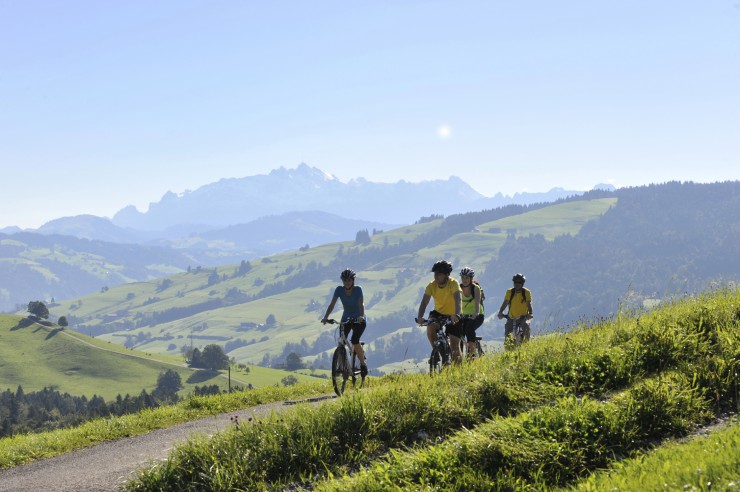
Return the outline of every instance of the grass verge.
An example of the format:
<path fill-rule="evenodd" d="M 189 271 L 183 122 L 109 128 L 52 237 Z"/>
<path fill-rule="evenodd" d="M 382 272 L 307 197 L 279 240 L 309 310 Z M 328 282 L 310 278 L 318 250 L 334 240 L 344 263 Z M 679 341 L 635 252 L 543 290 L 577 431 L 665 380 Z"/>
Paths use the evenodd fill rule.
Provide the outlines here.
<path fill-rule="evenodd" d="M 78 427 L 47 432 L 21 435 L 0 439 L 0 470 L 61 454 L 107 441 L 144 434 L 153 430 L 170 427 L 180 423 L 252 406 L 327 393 L 331 390 L 329 384 L 325 381 L 298 383 L 291 387 L 266 387 L 244 392 L 239 392 L 211 397 L 192 397 L 175 405 L 156 408 L 124 416 L 92 420 Z"/>
<path fill-rule="evenodd" d="M 740 293 L 727 291 L 679 302 L 642 317 L 624 317 L 566 334 L 543 337 L 518 350 L 491 356 L 443 373 L 439 378 L 416 375 L 384 378 L 383 384 L 317 408 L 306 406 L 177 447 L 166 462 L 141 473 L 129 486 L 129 490 L 260 490 L 309 487 L 318 489 L 385 490 L 392 489 L 503 490 L 565 486 L 602 467 L 646 449 L 664 439 L 683 436 L 722 412 L 738 410 L 738 384 Z"/>

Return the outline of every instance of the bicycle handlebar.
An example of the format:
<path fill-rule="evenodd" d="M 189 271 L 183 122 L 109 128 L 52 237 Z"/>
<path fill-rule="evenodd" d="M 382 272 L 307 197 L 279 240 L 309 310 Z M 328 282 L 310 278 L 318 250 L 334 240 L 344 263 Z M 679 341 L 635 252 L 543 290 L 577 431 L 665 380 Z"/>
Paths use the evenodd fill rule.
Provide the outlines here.
<path fill-rule="evenodd" d="M 342 324 L 348 325 L 350 324 L 361 323 L 361 322 L 354 318 L 349 318 Z M 334 319 L 327 318 L 326 321 L 329 324 L 341 324 L 343 323 Z"/>

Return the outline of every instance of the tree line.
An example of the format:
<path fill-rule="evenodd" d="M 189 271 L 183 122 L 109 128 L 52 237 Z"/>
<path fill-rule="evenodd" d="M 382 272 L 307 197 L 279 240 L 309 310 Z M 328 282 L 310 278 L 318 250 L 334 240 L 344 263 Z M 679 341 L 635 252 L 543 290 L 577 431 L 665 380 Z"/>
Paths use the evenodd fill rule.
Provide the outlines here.
<path fill-rule="evenodd" d="M 159 374 L 155 389 L 150 394 L 144 389 L 137 395 L 118 395 L 114 400 L 106 401 L 102 396 L 94 395 L 90 398 L 62 393 L 55 389 L 46 387 L 39 391 L 25 393 L 21 385 L 14 391 L 7 389 L 0 394 L 0 438 L 22 433 L 37 432 L 76 426 L 83 422 L 96 418 L 125 415 L 145 409 L 173 403 L 179 400 L 177 392 L 183 388 L 180 376 L 176 371 L 169 369 Z M 212 392 L 212 388 L 195 387 L 195 393 Z"/>

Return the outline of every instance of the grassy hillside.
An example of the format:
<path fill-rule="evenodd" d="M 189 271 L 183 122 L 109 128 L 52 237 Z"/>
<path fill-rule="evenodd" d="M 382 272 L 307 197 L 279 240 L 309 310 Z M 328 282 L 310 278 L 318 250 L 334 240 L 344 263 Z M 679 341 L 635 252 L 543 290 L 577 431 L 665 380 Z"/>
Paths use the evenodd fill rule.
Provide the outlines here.
<path fill-rule="evenodd" d="M 577 233 L 583 224 L 598 217 L 616 203 L 615 197 L 567 202 L 528 209 L 523 207 L 430 221 L 374 234 L 369 244 L 334 243 L 272 256 L 240 265 L 228 265 L 216 268 L 200 268 L 154 281 L 127 284 L 52 307 L 53 316 L 66 315 L 74 329 L 101 339 L 152 353 L 178 355 L 183 346 L 201 347 L 209 343 L 222 343 L 230 357 L 244 363 L 267 364 L 280 360 L 289 344 L 317 367 L 328 367 L 328 357 L 334 346 L 333 330 L 318 323 L 336 284 L 338 272 L 348 266 L 359 271 L 357 283 L 363 287 L 370 325 L 364 337 L 368 345 L 371 368 L 389 371 L 397 369 L 400 360 L 388 360 L 381 365 L 372 363 L 376 339 L 397 335 L 394 343 L 405 337 L 403 343 L 421 349 L 423 344 L 407 342 L 408 337 L 424 341 L 422 330 L 412 327 L 413 315 L 424 287 L 432 279 L 428 268 L 439 258 L 449 258 L 457 268 L 468 265 L 478 268 L 496 257 L 499 248 L 514 229 L 516 234 L 542 233 L 549 237 Z M 501 323 L 491 320 L 486 329 L 489 342 Z M 489 291 L 489 307 L 497 302 L 498 293 Z M 408 359 L 420 359 L 424 353 L 407 353 Z M 264 324 L 271 314 L 277 322 L 270 326 Z"/>
<path fill-rule="evenodd" d="M 221 373 L 194 370 L 186 367 L 181 357 L 156 356 L 133 350 L 108 342 L 94 339 L 70 330 L 62 330 L 57 325 L 45 326 L 18 316 L 0 315 L 0 389 L 23 387 L 25 392 L 37 391 L 47 387 L 78 396 L 84 395 L 90 397 L 95 394 L 109 400 L 119 395 L 138 395 L 143 388 L 150 392 L 155 388 L 159 374 L 170 368 L 179 373 L 185 388 L 179 393 L 183 396 L 189 394 L 195 386 L 217 385 L 223 389 L 228 389 L 229 380 Z M 250 384 L 257 387 L 279 383 L 289 373 L 262 367 L 249 367 L 249 373 L 242 369 L 232 371 L 232 386 L 246 386 Z M 296 378 L 304 381 L 315 379 L 307 375 L 295 374 Z"/>
<path fill-rule="evenodd" d="M 644 490 L 646 472 L 657 490 L 731 490 L 736 487 L 740 446 L 735 419 L 707 441 L 680 441 L 720 417 L 736 414 L 740 407 L 740 291 L 727 290 L 677 302 L 648 314 L 625 316 L 563 334 L 536 337 L 520 349 L 489 356 L 449 369 L 433 379 L 425 375 L 388 376 L 378 383 L 317 408 L 306 405 L 266 417 L 256 424 L 239 425 L 210 439 L 188 442 L 175 449 L 166 461 L 144 471 L 128 486 L 128 490 L 349 490 L 372 491 L 397 490 L 548 490 L 573 487 L 583 490 Z M 640 466 L 641 461 L 654 465 L 651 469 Z"/>

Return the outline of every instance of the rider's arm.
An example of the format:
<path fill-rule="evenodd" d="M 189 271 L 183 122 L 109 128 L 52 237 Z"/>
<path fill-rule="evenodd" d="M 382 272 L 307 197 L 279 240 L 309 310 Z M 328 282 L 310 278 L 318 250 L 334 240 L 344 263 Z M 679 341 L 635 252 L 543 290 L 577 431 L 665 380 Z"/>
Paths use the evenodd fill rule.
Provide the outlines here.
<path fill-rule="evenodd" d="M 533 316 L 533 310 L 532 301 L 530 300 L 531 301 L 527 301 L 528 313 L 528 315 L 531 319 Z"/>
<path fill-rule="evenodd" d="M 501 305 L 498 312 L 499 319 L 500 319 L 504 316 L 503 313 L 506 307 L 509 303 L 509 301 L 505 296 L 504 300 Z"/>
<path fill-rule="evenodd" d="M 418 312 L 417 321 L 418 322 L 423 319 L 428 304 L 431 298 L 431 296 L 427 294 L 424 294 L 421 301 Z"/>
<path fill-rule="evenodd" d="M 334 308 L 338 297 L 333 297 L 333 298 L 330 304 L 327 309 L 325 314 L 321 322 L 325 322 L 328 318 L 329 314 L 330 315 Z"/>
<path fill-rule="evenodd" d="M 460 320 L 461 316 L 461 307 L 462 303 L 461 298 L 462 292 L 459 290 L 453 293 L 453 297 L 455 305 L 455 317 L 456 315 L 458 321 Z"/>

